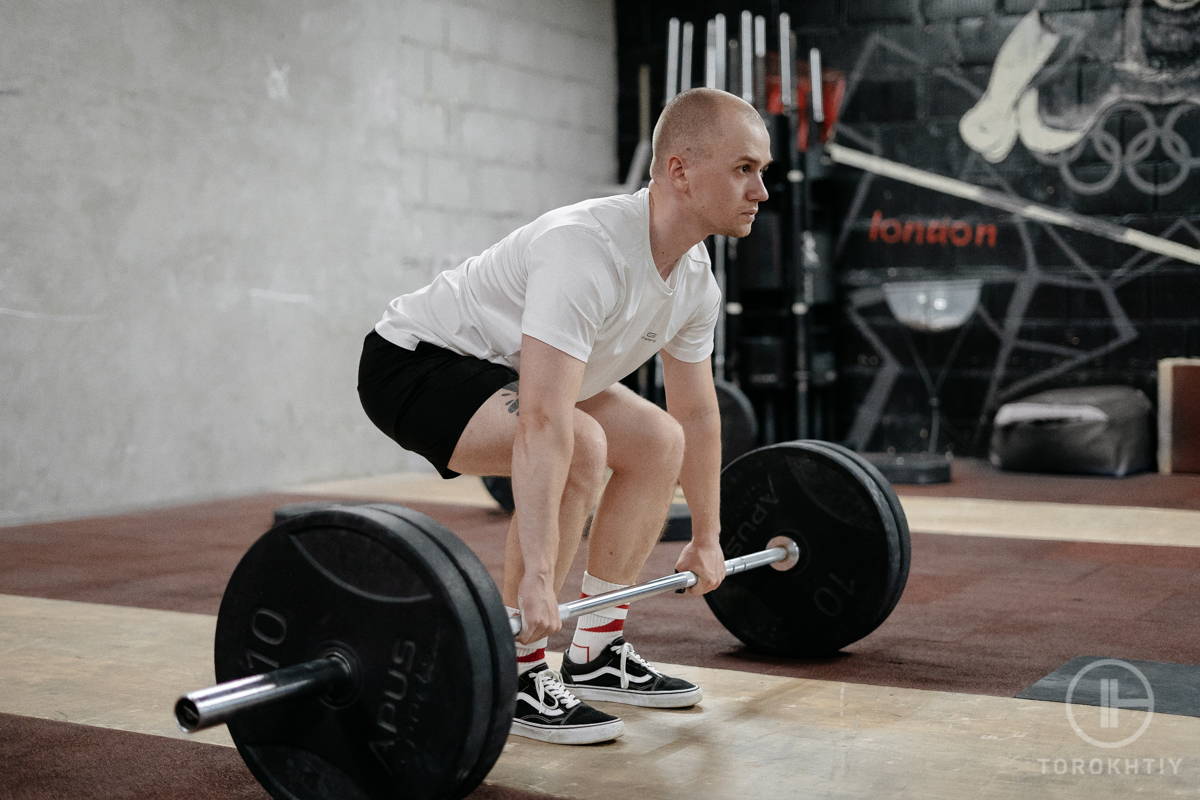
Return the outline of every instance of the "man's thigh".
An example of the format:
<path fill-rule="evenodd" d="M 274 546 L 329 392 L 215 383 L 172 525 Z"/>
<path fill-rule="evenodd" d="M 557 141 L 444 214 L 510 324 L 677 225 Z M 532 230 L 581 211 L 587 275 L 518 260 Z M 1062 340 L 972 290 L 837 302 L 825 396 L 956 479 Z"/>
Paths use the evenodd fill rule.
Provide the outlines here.
<path fill-rule="evenodd" d="M 449 467 L 456 472 L 473 475 L 511 476 L 512 470 L 512 453 L 516 436 L 519 404 L 516 381 L 498 391 L 482 404 L 466 425 L 449 461 Z M 573 428 L 576 438 L 577 458 L 580 438 L 595 430 L 596 422 L 577 405 L 573 412 Z"/>
<path fill-rule="evenodd" d="M 674 436 L 679 424 L 664 410 L 622 384 L 615 384 L 601 392 L 577 404 L 578 408 L 596 419 L 603 429 L 608 444 L 608 463 L 614 469 L 636 467 L 647 462 L 647 448 Z"/>
<path fill-rule="evenodd" d="M 450 469 L 463 474 L 506 476 L 511 475 L 511 464 L 513 444 L 516 433 L 518 404 L 517 382 L 515 381 L 496 392 L 483 403 L 465 426 L 448 462 Z"/>

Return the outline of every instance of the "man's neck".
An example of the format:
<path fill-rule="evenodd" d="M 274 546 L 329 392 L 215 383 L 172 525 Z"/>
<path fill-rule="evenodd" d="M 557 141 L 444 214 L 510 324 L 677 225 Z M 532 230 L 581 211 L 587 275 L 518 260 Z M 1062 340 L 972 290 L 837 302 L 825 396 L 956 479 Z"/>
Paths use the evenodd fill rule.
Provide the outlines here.
<path fill-rule="evenodd" d="M 704 236 L 688 224 L 677 205 L 651 181 L 649 192 L 649 233 L 651 252 L 657 270 L 665 282 L 682 256 L 694 245 L 703 240 Z"/>

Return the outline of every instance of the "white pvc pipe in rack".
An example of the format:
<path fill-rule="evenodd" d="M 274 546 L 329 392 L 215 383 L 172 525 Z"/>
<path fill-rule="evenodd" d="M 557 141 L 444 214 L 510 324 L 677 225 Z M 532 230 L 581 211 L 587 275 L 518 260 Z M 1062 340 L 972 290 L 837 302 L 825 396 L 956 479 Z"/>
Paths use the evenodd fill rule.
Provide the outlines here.
<path fill-rule="evenodd" d="M 715 54 L 715 69 L 716 77 L 714 87 L 725 91 L 728 87 L 727 65 L 728 39 L 725 14 L 718 14 L 714 17 L 715 39 L 716 43 Z"/>
<path fill-rule="evenodd" d="M 668 101 L 678 93 L 678 71 L 680 22 L 678 18 L 671 18 L 668 23 L 667 60 L 666 71 L 665 101 Z"/>
<path fill-rule="evenodd" d="M 680 58 L 680 92 L 685 91 L 692 88 L 693 69 L 692 65 L 694 46 L 694 30 L 692 22 L 687 22 L 682 25 L 682 40 Z"/>
<path fill-rule="evenodd" d="M 715 20 L 708 20 L 706 24 L 704 72 L 705 72 L 704 85 L 711 88 L 716 86 L 716 43 Z"/>
<path fill-rule="evenodd" d="M 741 58 L 741 97 L 748 102 L 753 103 L 753 50 L 752 33 L 753 15 L 748 11 L 743 11 L 740 20 L 740 40 L 739 51 Z"/>
<path fill-rule="evenodd" d="M 779 17 L 779 42 L 781 102 L 785 114 L 793 108 L 795 92 L 792 83 L 793 65 L 792 61 L 790 17 L 787 13 L 781 13 Z"/>
<path fill-rule="evenodd" d="M 823 88 L 820 51 L 816 48 L 811 48 L 809 56 L 810 64 L 811 96 L 811 103 L 813 110 L 813 119 L 818 124 L 824 122 L 823 99 Z"/>

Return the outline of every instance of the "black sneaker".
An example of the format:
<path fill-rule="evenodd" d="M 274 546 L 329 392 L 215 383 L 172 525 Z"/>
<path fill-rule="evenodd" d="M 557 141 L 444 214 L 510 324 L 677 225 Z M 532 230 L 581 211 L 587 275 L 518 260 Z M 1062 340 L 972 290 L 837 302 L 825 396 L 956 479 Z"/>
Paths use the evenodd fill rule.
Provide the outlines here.
<path fill-rule="evenodd" d="M 589 744 L 613 740 L 623 733 L 623 723 L 619 718 L 599 711 L 583 703 L 564 687 L 558 674 L 549 669 L 548 665 L 542 665 L 526 672 L 518 677 L 518 693 L 511 733 L 546 742 L 560 744 Z"/>
<path fill-rule="evenodd" d="M 664 708 L 680 708 L 692 706 L 702 699 L 701 688 L 685 680 L 664 675 L 644 660 L 623 637 L 618 637 L 595 658 L 585 664 L 577 664 L 564 656 L 562 664 L 563 684 L 578 697 L 591 700 L 603 700 L 645 707 Z"/>

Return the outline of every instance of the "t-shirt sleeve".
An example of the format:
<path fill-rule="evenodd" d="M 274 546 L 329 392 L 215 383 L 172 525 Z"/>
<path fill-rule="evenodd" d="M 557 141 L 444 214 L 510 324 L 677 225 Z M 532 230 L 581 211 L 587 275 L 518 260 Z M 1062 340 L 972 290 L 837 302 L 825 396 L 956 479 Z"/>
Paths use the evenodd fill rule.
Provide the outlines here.
<path fill-rule="evenodd" d="M 524 308 L 522 313 L 521 332 L 583 361 L 588 361 L 599 329 L 617 304 L 619 297 L 619 280 L 614 257 L 596 234 L 582 227 L 561 227 L 545 232 L 531 243 L 528 254 L 528 268 Z"/>
<path fill-rule="evenodd" d="M 702 300 L 686 323 L 665 346 L 664 350 L 671 356 L 681 361 L 692 363 L 699 362 L 710 356 L 714 348 L 714 336 L 722 299 L 716 282 L 711 275 Z"/>

